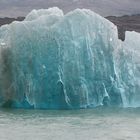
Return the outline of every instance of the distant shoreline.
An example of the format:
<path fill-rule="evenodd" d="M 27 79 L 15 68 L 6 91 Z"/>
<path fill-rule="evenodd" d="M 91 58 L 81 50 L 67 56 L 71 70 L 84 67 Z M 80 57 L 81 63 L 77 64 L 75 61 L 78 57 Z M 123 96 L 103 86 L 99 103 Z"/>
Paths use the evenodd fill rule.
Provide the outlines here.
<path fill-rule="evenodd" d="M 136 15 L 127 16 L 129 15 L 127 15 L 119 17 L 113 16 L 111 16 L 105 17 L 112 22 L 116 25 L 117 25 L 118 29 L 118 35 L 119 39 L 124 40 L 125 38 L 125 31 L 133 31 L 140 32 L 140 14 Z M 13 18 L 6 17 L 4 18 L 0 18 L 0 26 L 4 25 L 5 24 L 9 24 L 13 22 L 14 21 L 23 21 L 25 17 L 21 17 Z"/>

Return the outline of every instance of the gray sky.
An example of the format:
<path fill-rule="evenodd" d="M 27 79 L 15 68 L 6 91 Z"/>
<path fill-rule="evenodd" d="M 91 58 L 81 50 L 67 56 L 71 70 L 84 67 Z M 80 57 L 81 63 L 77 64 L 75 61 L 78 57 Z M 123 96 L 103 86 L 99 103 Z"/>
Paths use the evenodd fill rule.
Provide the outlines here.
<path fill-rule="evenodd" d="M 47 8 L 55 6 L 57 6 L 62 9 L 65 11 L 63 12 L 67 12 L 76 8 L 88 8 L 104 16 L 113 15 L 117 15 L 117 16 L 121 15 L 140 14 L 140 0 L 0 0 L 0 17 L 11 17 L 24 16 L 33 9 Z"/>

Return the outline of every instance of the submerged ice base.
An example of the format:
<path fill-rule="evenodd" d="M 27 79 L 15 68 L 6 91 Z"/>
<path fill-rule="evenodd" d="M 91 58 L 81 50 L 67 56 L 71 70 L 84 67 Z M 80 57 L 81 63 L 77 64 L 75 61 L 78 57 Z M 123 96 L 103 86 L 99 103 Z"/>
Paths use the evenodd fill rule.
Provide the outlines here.
<path fill-rule="evenodd" d="M 34 10 L 28 14 L 24 21 L 20 22 L 13 22 L 12 24 L 3 26 L 0 29 L 0 105 L 5 107 L 26 108 L 62 109 L 73 109 L 94 107 L 102 105 L 107 106 L 119 106 L 123 107 L 134 106 L 140 106 L 140 34 L 133 32 L 126 32 L 126 41 L 123 42 L 118 39 L 117 27 L 112 23 L 92 11 L 84 9 L 78 9 L 68 13 L 69 14 L 64 15 L 62 9 L 54 8 L 43 10 Z"/>

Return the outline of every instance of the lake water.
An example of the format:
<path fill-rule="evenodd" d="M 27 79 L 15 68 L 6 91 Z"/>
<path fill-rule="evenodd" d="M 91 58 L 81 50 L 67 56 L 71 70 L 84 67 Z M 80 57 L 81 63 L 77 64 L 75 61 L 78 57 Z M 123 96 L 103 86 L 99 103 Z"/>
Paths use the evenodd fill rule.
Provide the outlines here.
<path fill-rule="evenodd" d="M 62 110 L 58 111 L 52 110 L 54 111 L 38 110 L 20 110 L 0 109 L 0 140 L 140 140 L 140 108 L 134 109 L 130 109 L 108 108 L 110 109 L 104 108 L 95 108 L 97 109 L 81 110 Z"/>

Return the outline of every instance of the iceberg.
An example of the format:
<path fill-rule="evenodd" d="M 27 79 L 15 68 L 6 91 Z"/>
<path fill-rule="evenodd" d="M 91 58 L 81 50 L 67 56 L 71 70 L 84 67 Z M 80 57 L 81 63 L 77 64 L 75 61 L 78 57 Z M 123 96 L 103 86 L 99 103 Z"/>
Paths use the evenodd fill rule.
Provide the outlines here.
<path fill-rule="evenodd" d="M 140 45 L 140 34 L 135 32 L 126 32 L 126 40 L 123 42 L 118 39 L 117 27 L 111 22 L 90 10 L 84 9 L 77 9 L 66 14 L 64 14 L 62 10 L 56 7 L 48 9 L 34 10 L 30 12 L 22 22 L 14 22 L 9 25 L 0 26 L 0 106 L 3 107 L 24 108 L 47 109 L 70 109 L 91 108 L 99 106 L 135 107 L 140 106 Z"/>

